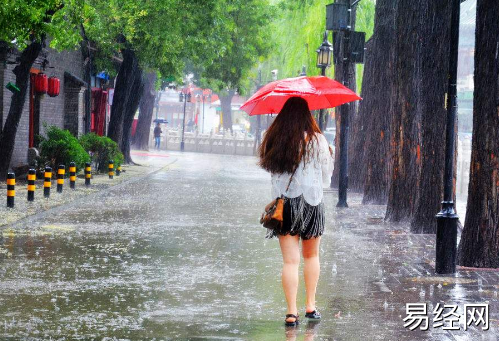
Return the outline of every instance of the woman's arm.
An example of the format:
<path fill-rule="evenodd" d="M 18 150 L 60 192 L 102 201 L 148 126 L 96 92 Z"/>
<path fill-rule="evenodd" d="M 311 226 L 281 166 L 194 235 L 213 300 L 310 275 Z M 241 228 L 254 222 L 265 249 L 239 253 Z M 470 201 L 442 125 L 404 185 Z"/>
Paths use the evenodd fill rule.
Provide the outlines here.
<path fill-rule="evenodd" d="M 333 170 L 334 164 L 332 153 L 332 149 L 331 149 L 327 140 L 323 134 L 318 134 L 319 150 L 319 160 L 322 170 L 322 179 L 324 187 L 329 187 Z"/>

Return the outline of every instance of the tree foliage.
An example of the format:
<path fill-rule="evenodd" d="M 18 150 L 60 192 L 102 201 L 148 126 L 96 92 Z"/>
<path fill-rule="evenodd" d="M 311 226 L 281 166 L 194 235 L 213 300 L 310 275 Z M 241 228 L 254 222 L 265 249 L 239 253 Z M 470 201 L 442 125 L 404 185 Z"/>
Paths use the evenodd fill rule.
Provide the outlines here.
<path fill-rule="evenodd" d="M 83 0 L 48 0 L 44 1 L 22 0 L 8 1 L 0 5 L 0 40 L 11 43 L 20 50 L 24 49 L 33 41 L 39 41 L 44 40 L 48 35 L 51 39 L 51 47 L 61 49 L 74 48 L 79 42 L 79 34 L 77 28 L 80 23 L 83 5 Z"/>
<path fill-rule="evenodd" d="M 113 65 L 110 61 L 112 56 L 118 55 L 124 48 L 133 50 L 139 61 L 141 69 L 158 71 L 164 76 L 179 77 L 183 71 L 185 56 L 197 62 L 201 60 L 208 60 L 215 54 L 216 42 L 207 42 L 206 37 L 212 37 L 218 21 L 216 16 L 220 1 L 210 0 L 201 2 L 193 0 L 154 1 L 140 0 L 112 0 L 108 1 L 92 0 L 87 0 L 84 7 L 84 26 L 90 40 L 97 45 L 100 52 L 99 66 L 109 72 L 114 74 Z"/>
<path fill-rule="evenodd" d="M 326 12 L 326 5 L 333 1 L 327 0 L 314 1 L 308 0 L 282 0 L 277 3 L 277 9 L 270 27 L 274 39 L 270 55 L 261 64 L 263 83 L 271 80 L 271 70 L 279 69 L 279 78 L 293 77 L 298 76 L 302 69 L 302 66 L 306 66 L 307 75 L 319 75 L 320 71 L 316 66 L 316 49 L 321 45 L 325 28 Z M 356 30 L 366 32 L 366 41 L 370 38 L 373 32 L 375 0 L 363 0 L 357 5 Z M 334 66 L 327 70 L 327 76 L 332 76 L 334 72 Z M 361 65 L 357 66 L 360 76 L 363 69 Z M 361 77 L 358 77 L 357 85 L 360 90 Z M 252 75 L 256 76 L 256 69 Z"/>
<path fill-rule="evenodd" d="M 247 78 L 250 71 L 260 59 L 270 51 L 270 32 L 268 28 L 273 10 L 267 0 L 225 0 L 224 5 L 220 10 L 221 25 L 214 32 L 222 42 L 212 63 L 208 64 L 202 74 L 205 83 L 215 90 L 230 89 L 244 92 L 244 82 Z"/>

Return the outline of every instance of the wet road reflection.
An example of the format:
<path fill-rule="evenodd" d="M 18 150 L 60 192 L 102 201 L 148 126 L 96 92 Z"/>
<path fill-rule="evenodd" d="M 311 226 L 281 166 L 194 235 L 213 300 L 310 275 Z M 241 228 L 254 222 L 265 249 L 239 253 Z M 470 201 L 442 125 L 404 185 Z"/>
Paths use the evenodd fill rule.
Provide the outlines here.
<path fill-rule="evenodd" d="M 0 338 L 83 339 L 114 337 L 118 339 L 199 340 L 434 340 L 496 340 L 498 319 L 497 274 L 462 271 L 455 277 L 435 276 L 431 264 L 434 252 L 433 235 L 412 236 L 406 227 L 383 223 L 384 206 L 360 206 L 360 197 L 351 194 L 350 209 L 336 210 L 336 193 L 326 193 L 328 223 L 321 248 L 322 272 L 318 290 L 318 306 L 324 316 L 320 324 L 310 324 L 304 319 L 297 329 L 286 329 L 283 324 L 285 307 L 280 281 L 281 258 L 277 240 L 264 240 L 265 231 L 258 224 L 258 218 L 270 195 L 269 176 L 258 168 L 254 158 L 216 155 L 168 153 L 168 157 L 137 155 L 137 161 L 167 166 L 141 180 L 103 192 L 69 207 L 54 210 L 40 219 L 36 217 L 0 232 Z M 402 327 L 406 302 L 428 302 L 430 312 L 436 302 L 460 304 L 486 301 L 491 305 L 491 331 L 483 332 L 477 328 L 450 333 L 441 329 L 409 332 Z M 304 284 L 300 282 L 299 306 L 304 307 Z"/>

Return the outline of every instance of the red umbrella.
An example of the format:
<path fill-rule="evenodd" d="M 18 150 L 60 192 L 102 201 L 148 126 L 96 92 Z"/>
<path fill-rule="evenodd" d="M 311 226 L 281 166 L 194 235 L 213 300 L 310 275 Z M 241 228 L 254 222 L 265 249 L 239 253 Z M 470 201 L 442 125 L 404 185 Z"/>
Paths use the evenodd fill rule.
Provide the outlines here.
<path fill-rule="evenodd" d="M 291 97 L 302 97 L 307 101 L 310 110 L 314 110 L 335 107 L 350 102 L 362 99 L 356 93 L 336 81 L 324 76 L 309 77 L 303 76 L 302 77 L 290 78 L 280 80 L 272 82 L 266 85 L 259 90 L 241 106 L 241 110 L 247 112 L 250 116 L 264 114 L 278 114 L 286 101 Z"/>

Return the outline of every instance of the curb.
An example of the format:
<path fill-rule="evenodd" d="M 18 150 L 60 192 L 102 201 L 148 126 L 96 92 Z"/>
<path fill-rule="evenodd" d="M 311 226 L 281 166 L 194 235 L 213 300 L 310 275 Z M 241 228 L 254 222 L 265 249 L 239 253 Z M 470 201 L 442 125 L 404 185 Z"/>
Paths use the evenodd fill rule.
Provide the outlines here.
<path fill-rule="evenodd" d="M 66 203 L 62 203 L 59 205 L 52 207 L 47 210 L 43 211 L 24 217 L 17 221 L 13 223 L 0 225 L 0 230 L 3 230 L 7 228 L 17 228 L 21 227 L 20 225 L 26 226 L 31 222 L 38 219 L 57 213 L 62 210 L 68 208 L 75 206 L 85 199 L 96 197 L 100 195 L 104 195 L 112 190 L 121 188 L 129 184 L 135 183 L 161 171 L 175 163 L 178 159 L 176 158 L 167 164 L 140 176 L 125 180 L 119 184 L 113 185 L 99 191 L 87 195 L 83 195 L 70 202 Z"/>

